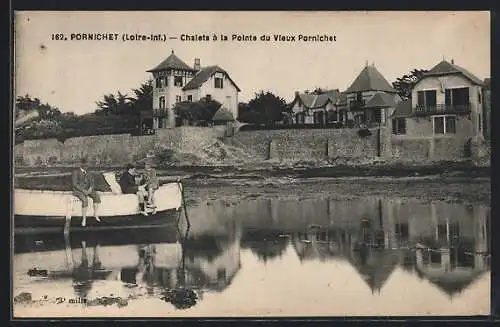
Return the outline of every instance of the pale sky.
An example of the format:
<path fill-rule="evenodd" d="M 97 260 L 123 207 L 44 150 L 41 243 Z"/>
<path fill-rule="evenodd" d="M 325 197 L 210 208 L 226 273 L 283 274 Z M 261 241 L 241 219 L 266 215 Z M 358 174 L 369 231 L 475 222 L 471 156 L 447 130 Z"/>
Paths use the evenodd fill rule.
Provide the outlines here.
<path fill-rule="evenodd" d="M 63 112 L 72 111 L 79 114 L 95 111 L 95 102 L 105 94 L 121 91 L 132 95 L 131 91 L 152 76 L 146 70 L 155 67 L 174 50 L 177 56 L 192 66 L 195 58 L 200 58 L 202 66 L 218 65 L 225 69 L 240 88 L 239 101 L 247 101 L 261 90 L 269 90 L 291 102 L 295 91 L 312 90 L 317 87 L 347 89 L 367 62 L 374 64 L 390 83 L 415 68 L 430 69 L 444 58 L 467 69 L 482 79 L 490 76 L 490 12 L 17 12 L 15 20 L 15 95 L 29 94 L 60 108 Z M 123 42 L 121 38 L 124 33 L 164 34 L 168 37 L 184 34 L 226 34 L 231 38 L 227 42 L 202 41 L 188 42 L 179 40 Z M 336 35 L 336 42 L 261 42 L 241 42 L 231 41 L 232 34 L 261 36 L 278 34 L 289 35 Z M 64 33 L 69 38 L 71 33 L 117 33 L 119 41 L 57 41 L 51 39 L 52 33 Z"/>

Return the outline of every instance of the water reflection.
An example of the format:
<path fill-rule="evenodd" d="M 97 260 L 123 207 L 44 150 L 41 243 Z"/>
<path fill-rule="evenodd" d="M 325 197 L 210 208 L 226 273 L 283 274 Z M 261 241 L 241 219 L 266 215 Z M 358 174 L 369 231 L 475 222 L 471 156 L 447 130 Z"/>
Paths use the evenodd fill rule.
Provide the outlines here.
<path fill-rule="evenodd" d="M 189 309 L 204 300 L 206 293 L 219 294 L 232 287 L 236 276 L 246 264 L 241 258 L 242 252 L 249 251 L 259 264 L 251 268 L 260 271 L 271 262 L 288 262 L 292 255 L 299 259 L 299 267 L 309 262 L 316 262 L 326 266 L 329 262 L 343 262 L 353 267 L 358 276 L 351 276 L 351 282 L 361 277 L 371 294 L 378 296 L 398 266 L 413 276 L 415 281 L 426 280 L 452 298 L 464 290 L 480 276 L 489 271 L 489 232 L 490 206 L 457 204 L 439 202 L 428 203 L 375 199 L 370 198 L 357 201 L 304 200 L 300 201 L 258 200 L 229 204 L 221 202 L 190 208 L 191 229 L 181 221 L 179 228 L 155 229 L 127 234 L 120 232 L 103 235 L 73 234 L 64 239 L 16 236 L 14 267 L 16 276 L 25 275 L 29 269 L 38 268 L 47 272 L 40 275 L 47 283 L 44 290 L 71 280 L 74 295 L 81 298 L 96 296 L 106 283 L 119 282 L 120 286 L 112 286 L 109 291 L 124 297 L 132 298 L 144 290 L 144 295 L 163 299 L 179 309 Z M 17 277 L 16 283 L 28 291 L 35 284 Z M 296 287 L 307 287 L 308 281 Z M 284 265 L 283 276 L 289 273 Z M 243 287 L 240 282 L 234 288 Z"/>

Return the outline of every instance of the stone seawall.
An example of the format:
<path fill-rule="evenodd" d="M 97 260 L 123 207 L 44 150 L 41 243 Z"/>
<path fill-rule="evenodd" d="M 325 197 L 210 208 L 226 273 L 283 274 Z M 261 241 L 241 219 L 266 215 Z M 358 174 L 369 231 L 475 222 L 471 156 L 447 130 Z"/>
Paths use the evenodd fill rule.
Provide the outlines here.
<path fill-rule="evenodd" d="M 160 129 L 155 135 L 141 136 L 132 136 L 128 134 L 91 136 L 66 139 L 64 143 L 55 139 L 35 140 L 27 140 L 15 146 L 15 152 L 14 156 L 16 163 L 29 166 L 51 164 L 74 164 L 84 157 L 93 165 L 118 165 L 144 157 L 149 150 L 169 148 L 176 151 L 188 153 L 195 152 L 198 147 L 223 135 L 219 130 L 201 127 L 180 127 L 172 129 Z"/>
<path fill-rule="evenodd" d="M 155 135 L 147 136 L 132 136 L 127 134 L 81 137 L 68 139 L 63 143 L 55 139 L 37 140 L 29 140 L 15 146 L 14 156 L 16 164 L 29 166 L 50 165 L 71 165 L 76 163 L 83 157 L 87 158 L 90 164 L 98 166 L 109 166 L 120 165 L 143 158 L 149 150 L 169 149 L 181 153 L 198 155 L 216 143 L 218 139 L 224 138 L 224 142 L 229 145 L 259 161 L 267 160 L 292 161 L 319 161 L 327 159 L 354 163 L 377 158 L 400 161 L 410 161 L 414 163 L 422 163 L 434 161 L 459 161 L 481 157 L 482 162 L 488 162 L 488 145 L 482 141 L 463 136 L 424 136 L 420 137 L 401 135 L 392 135 L 388 129 L 370 129 L 370 135 L 359 135 L 359 129 L 304 129 L 241 131 L 230 137 L 225 137 L 225 130 L 205 127 L 191 127 L 185 126 L 172 129 L 159 129 Z"/>
<path fill-rule="evenodd" d="M 320 160 L 328 158 L 348 158 L 352 159 L 363 158 L 373 158 L 377 156 L 378 152 L 377 129 L 370 130 L 371 135 L 363 137 L 359 136 L 357 129 L 301 129 L 298 130 L 245 131 L 237 133 L 235 137 L 236 140 L 235 145 L 243 146 L 256 155 L 263 159 L 294 160 Z"/>

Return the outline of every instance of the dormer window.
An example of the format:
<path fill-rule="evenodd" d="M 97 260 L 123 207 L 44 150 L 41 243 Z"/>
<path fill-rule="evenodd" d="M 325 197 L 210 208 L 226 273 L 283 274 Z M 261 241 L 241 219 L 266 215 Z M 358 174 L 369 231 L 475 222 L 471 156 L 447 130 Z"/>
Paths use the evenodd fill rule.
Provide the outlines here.
<path fill-rule="evenodd" d="M 213 87 L 218 88 L 222 89 L 223 87 L 223 78 L 219 77 L 215 77 L 215 86 Z"/>
<path fill-rule="evenodd" d="M 214 78 L 214 87 L 222 89 L 223 87 L 223 77 L 224 77 L 223 73 L 219 72 L 216 72 Z"/>

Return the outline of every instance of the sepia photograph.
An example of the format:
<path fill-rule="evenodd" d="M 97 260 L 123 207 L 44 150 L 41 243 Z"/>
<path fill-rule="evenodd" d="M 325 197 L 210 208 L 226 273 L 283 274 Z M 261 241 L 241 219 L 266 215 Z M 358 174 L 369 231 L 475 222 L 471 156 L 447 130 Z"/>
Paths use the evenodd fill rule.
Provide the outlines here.
<path fill-rule="evenodd" d="M 491 120 L 490 13 L 486 11 L 128 11 L 14 11 L 13 21 L 13 153 L 11 298 L 12 318 L 337 317 L 464 316 L 490 315 L 491 266 Z"/>

